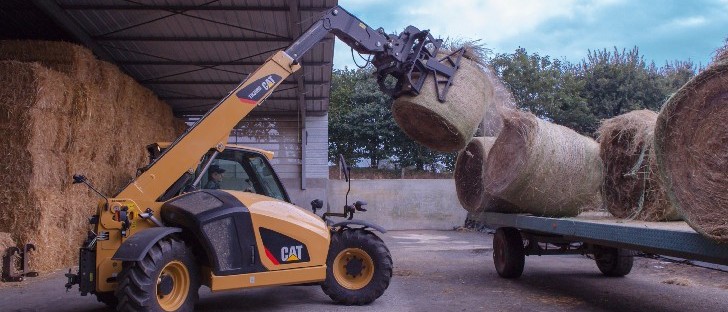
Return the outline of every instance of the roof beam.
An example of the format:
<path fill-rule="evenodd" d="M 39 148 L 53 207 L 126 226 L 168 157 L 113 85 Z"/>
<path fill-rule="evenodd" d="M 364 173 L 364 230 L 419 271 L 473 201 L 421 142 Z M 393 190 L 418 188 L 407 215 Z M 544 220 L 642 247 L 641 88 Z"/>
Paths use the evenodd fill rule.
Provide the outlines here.
<path fill-rule="evenodd" d="M 159 98 L 166 101 L 183 100 L 219 100 L 223 97 L 199 96 L 160 96 Z M 279 97 L 271 96 L 265 101 L 297 101 L 300 99 L 297 97 Z M 329 97 L 305 97 L 306 101 L 327 100 Z"/>
<path fill-rule="evenodd" d="M 122 60 L 114 62 L 118 65 L 128 65 L 151 66 L 160 66 L 164 65 L 181 66 L 189 65 L 190 66 L 213 67 L 229 65 L 242 66 L 260 66 L 265 62 L 245 61 L 168 61 L 160 60 L 162 61 L 152 60 Z M 301 62 L 303 66 L 329 66 L 334 65 L 330 62 L 322 62 Z"/>
<path fill-rule="evenodd" d="M 113 62 L 114 60 L 112 56 L 92 39 L 90 35 L 79 25 L 54 1 L 36 0 L 32 0 L 32 3 L 38 8 L 53 19 L 56 23 L 77 39 L 84 45 L 92 50 L 94 54 L 103 60 Z"/>
<path fill-rule="evenodd" d="M 144 42 L 168 42 L 172 41 L 191 42 L 267 42 L 288 43 L 293 41 L 293 39 L 287 38 L 254 38 L 232 37 L 166 37 L 136 36 L 120 36 L 116 37 L 110 36 L 106 36 L 102 37 L 93 37 L 93 39 L 102 42 L 125 42 L 129 41 Z"/>
<path fill-rule="evenodd" d="M 214 6 L 210 5 L 206 6 L 186 5 L 107 5 L 101 4 L 97 5 L 75 4 L 61 5 L 60 8 L 66 10 L 118 10 L 123 11 L 128 10 L 132 10 L 136 11 L 143 10 L 147 11 L 152 10 L 177 11 L 229 11 L 250 12 L 273 11 L 289 11 L 289 6 L 251 6 L 229 5 L 224 5 Z M 302 7 L 298 9 L 301 11 L 322 12 L 331 8 L 312 6 L 310 7 Z"/>
<path fill-rule="evenodd" d="M 242 80 L 216 80 L 218 81 L 211 80 L 207 81 L 201 80 L 187 80 L 165 81 L 158 81 L 148 81 L 143 83 L 146 85 L 223 85 L 240 84 Z M 331 81 L 305 81 L 305 85 L 316 85 L 327 84 Z M 281 85 L 296 85 L 298 82 L 286 80 L 281 83 Z"/>

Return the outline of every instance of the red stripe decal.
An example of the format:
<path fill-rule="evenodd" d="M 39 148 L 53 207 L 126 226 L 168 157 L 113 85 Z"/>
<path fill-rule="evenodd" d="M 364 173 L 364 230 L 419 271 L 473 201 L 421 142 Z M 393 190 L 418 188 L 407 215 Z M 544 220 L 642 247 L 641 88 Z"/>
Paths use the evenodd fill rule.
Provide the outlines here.
<path fill-rule="evenodd" d="M 247 104 L 256 105 L 257 103 L 256 101 L 242 98 L 239 98 L 239 100 L 243 103 Z"/>
<path fill-rule="evenodd" d="M 279 263 L 278 261 L 272 254 L 268 249 L 267 247 L 264 247 L 266 255 L 273 264 L 278 265 L 279 265 Z"/>

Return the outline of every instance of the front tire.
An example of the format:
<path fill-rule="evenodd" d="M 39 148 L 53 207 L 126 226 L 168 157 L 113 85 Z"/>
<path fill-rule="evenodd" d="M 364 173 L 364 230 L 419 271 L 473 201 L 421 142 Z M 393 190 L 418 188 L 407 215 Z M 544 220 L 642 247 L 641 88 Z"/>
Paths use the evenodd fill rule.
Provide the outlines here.
<path fill-rule="evenodd" d="M 131 262 L 124 262 L 122 270 L 118 277 L 119 283 L 115 294 L 119 301 L 117 311 L 193 311 L 198 297 L 198 290 L 200 285 L 198 268 L 192 252 L 181 240 L 171 237 L 167 237 L 156 243 L 141 261 Z"/>
<path fill-rule="evenodd" d="M 346 230 L 332 233 L 331 241 L 327 261 L 327 272 L 326 279 L 322 286 L 323 291 L 333 300 L 338 303 L 348 305 L 364 305 L 372 302 L 381 296 L 388 287 L 392 276 L 393 265 L 391 255 L 383 241 L 373 233 L 360 229 Z"/>

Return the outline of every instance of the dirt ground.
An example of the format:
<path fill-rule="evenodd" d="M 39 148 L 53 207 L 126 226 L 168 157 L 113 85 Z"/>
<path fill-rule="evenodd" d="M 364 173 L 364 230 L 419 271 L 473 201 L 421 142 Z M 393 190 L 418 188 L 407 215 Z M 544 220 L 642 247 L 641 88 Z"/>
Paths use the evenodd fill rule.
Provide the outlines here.
<path fill-rule="evenodd" d="M 728 311 L 728 273 L 720 271 L 651 259 L 637 258 L 632 273 L 624 278 L 608 278 L 601 275 L 593 261 L 583 256 L 561 256 L 527 257 L 524 274 L 520 279 L 508 280 L 499 278 L 493 266 L 491 245 L 492 235 L 478 232 L 432 231 L 393 231 L 382 235 L 393 254 L 395 265 L 394 277 L 388 291 L 371 305 L 363 307 L 347 307 L 334 305 L 318 286 L 288 286 L 213 293 L 203 286 L 197 310 L 206 311 L 480 311 Z M 92 296 L 80 297 L 76 289 L 66 293 L 63 287 L 65 279 L 60 272 L 19 283 L 0 283 L 0 311 L 106 311 Z"/>

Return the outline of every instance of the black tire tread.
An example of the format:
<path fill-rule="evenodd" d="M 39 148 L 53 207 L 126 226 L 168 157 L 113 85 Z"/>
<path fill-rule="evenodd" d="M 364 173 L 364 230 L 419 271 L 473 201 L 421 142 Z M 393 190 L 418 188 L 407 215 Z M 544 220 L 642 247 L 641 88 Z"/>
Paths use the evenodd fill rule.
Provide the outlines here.
<path fill-rule="evenodd" d="M 365 305 L 374 301 L 382 295 L 389 286 L 393 272 L 393 263 L 391 254 L 385 243 L 376 235 L 369 231 L 361 229 L 348 229 L 340 232 L 332 233 L 332 239 L 327 261 L 327 276 L 325 282 L 321 284 L 322 290 L 335 302 L 346 305 Z M 336 281 L 331 272 L 332 262 L 340 251 L 352 247 L 359 247 L 368 252 L 375 264 L 374 275 L 370 284 L 359 290 L 353 291 L 340 286 Z"/>
<path fill-rule="evenodd" d="M 500 277 L 511 279 L 520 277 L 523 272 L 525 264 L 525 254 L 522 237 L 517 228 L 498 228 L 494 237 L 494 249 L 493 253 L 496 270 Z M 496 256 L 496 240 L 502 240 L 504 243 L 505 261 L 503 269 L 498 269 L 498 266 Z"/>
<path fill-rule="evenodd" d="M 632 270 L 634 258 L 630 250 L 611 248 L 604 248 L 604 250 L 601 254 L 595 255 L 595 261 L 600 271 L 607 277 L 622 277 L 628 275 Z"/>
<path fill-rule="evenodd" d="M 156 286 L 156 277 L 165 262 L 165 258 L 176 259 L 180 258 L 189 271 L 192 286 L 187 299 L 192 304 L 184 304 L 179 311 L 191 311 L 198 299 L 199 275 L 192 254 L 183 241 L 173 237 L 166 237 L 155 244 L 141 261 L 133 262 L 123 262 L 123 268 L 117 278 L 119 282 L 115 293 L 118 300 L 117 311 L 159 311 L 155 297 L 149 295 Z"/>

